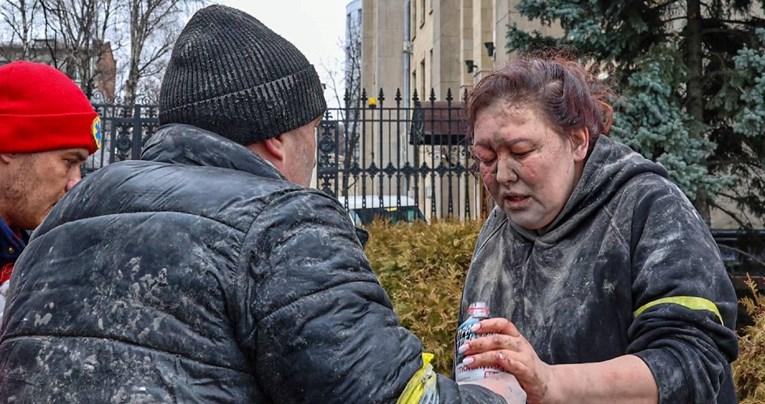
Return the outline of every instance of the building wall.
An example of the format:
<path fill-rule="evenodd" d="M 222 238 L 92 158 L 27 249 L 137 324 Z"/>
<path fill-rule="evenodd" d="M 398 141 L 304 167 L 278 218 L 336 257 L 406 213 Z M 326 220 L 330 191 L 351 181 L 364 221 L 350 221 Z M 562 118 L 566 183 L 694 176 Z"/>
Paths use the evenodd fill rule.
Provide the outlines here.
<path fill-rule="evenodd" d="M 362 27 L 362 69 L 361 73 L 362 87 L 367 90 L 367 95 L 376 97 L 378 92 L 381 87 L 386 94 L 386 98 L 392 99 L 397 89 L 403 86 L 404 75 L 402 67 L 404 59 L 404 0 L 363 0 L 362 7 L 363 12 Z"/>
<path fill-rule="evenodd" d="M 448 88 L 457 93 L 460 87 L 462 71 L 460 47 L 462 43 L 462 19 L 461 4 L 463 0 L 412 0 L 410 4 L 410 13 L 412 56 L 409 72 L 413 90 L 417 90 L 418 97 L 422 100 L 427 100 L 433 89 L 436 99 L 442 100 L 446 97 Z"/>
<path fill-rule="evenodd" d="M 493 57 L 489 55 L 489 51 L 485 45 L 490 42 L 494 45 L 494 34 L 493 15 L 494 9 L 492 0 L 474 0 L 472 13 L 473 17 L 473 22 L 472 59 L 476 65 L 475 69 L 472 75 L 473 83 L 477 82 L 481 78 L 493 71 L 494 67 Z"/>
<path fill-rule="evenodd" d="M 468 63 L 472 64 L 474 62 L 473 57 L 473 28 L 474 24 L 473 19 L 473 2 L 478 0 L 461 0 L 461 17 L 460 21 L 461 27 L 460 29 L 462 34 L 460 52 L 461 73 L 460 86 L 461 94 L 466 90 L 472 88 L 473 78 Z"/>
<path fill-rule="evenodd" d="M 520 0 L 493 0 L 494 4 L 494 16 L 493 39 L 496 48 L 494 60 L 494 66 L 499 67 L 505 65 L 512 56 L 506 52 L 506 37 L 508 25 L 516 24 L 520 28 L 527 31 L 537 30 L 541 32 L 545 35 L 560 37 L 564 35 L 562 28 L 556 25 L 548 27 L 541 24 L 537 21 L 530 21 L 519 13 L 516 8 Z"/>
<path fill-rule="evenodd" d="M 461 15 L 460 0 L 427 0 L 434 2 L 433 25 L 433 64 L 432 69 L 433 73 L 432 82 L 436 98 L 442 100 L 446 98 L 448 89 L 455 91 L 459 89 L 462 69 L 459 52 L 461 40 L 460 23 Z"/>
<path fill-rule="evenodd" d="M 434 10 L 434 3 L 440 0 L 411 0 L 410 5 L 410 19 L 411 33 L 412 55 L 410 69 L 410 79 L 412 92 L 416 91 L 419 99 L 426 99 L 429 95 L 431 86 L 433 88 L 433 61 L 431 55 L 435 52 L 433 40 Z"/>

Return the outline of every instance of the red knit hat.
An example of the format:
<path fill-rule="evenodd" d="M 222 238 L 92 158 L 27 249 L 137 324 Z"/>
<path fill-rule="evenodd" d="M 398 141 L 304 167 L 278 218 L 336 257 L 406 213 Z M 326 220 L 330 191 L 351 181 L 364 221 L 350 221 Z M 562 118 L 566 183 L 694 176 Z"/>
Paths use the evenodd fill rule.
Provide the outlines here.
<path fill-rule="evenodd" d="M 101 124 L 97 114 L 87 98 L 74 82 L 57 69 L 44 64 L 25 62 L 14 62 L 0 67 L 0 153 L 30 153 L 72 148 L 85 148 L 92 154 L 101 146 Z"/>

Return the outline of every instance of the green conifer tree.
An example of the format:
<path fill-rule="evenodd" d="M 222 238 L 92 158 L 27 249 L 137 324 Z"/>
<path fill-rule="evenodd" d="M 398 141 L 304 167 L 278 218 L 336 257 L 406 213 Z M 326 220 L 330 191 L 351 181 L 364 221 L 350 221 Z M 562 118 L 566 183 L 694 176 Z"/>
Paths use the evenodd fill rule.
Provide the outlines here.
<path fill-rule="evenodd" d="M 750 218 L 741 212 L 747 211 L 760 218 L 765 218 L 765 40 L 764 0 L 708 0 L 603 1 L 589 0 L 521 0 L 517 8 L 521 14 L 544 25 L 559 24 L 566 34 L 561 38 L 547 37 L 536 31 L 525 32 L 512 25 L 508 28 L 507 51 L 533 51 L 551 46 L 571 48 L 596 73 L 606 76 L 617 94 L 614 101 L 616 115 L 612 134 L 649 158 L 662 163 L 708 222 L 713 206 L 722 209 L 744 227 L 750 226 Z M 726 209 L 720 202 L 726 198 L 736 203 L 740 210 Z"/>

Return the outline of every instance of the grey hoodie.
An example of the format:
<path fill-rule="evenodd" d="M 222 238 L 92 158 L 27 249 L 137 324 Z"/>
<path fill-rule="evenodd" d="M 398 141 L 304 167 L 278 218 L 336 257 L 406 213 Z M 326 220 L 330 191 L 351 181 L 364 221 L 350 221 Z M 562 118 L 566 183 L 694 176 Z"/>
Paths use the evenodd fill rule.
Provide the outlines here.
<path fill-rule="evenodd" d="M 512 223 L 501 210 L 495 208 L 481 231 L 463 293 L 461 316 L 472 301 L 487 301 L 493 315 L 509 318 L 533 346 L 541 360 L 551 364 L 582 363 L 608 360 L 624 354 L 634 354 L 643 359 L 652 372 L 659 388 L 660 403 L 736 403 L 729 362 L 736 358 L 738 348 L 735 334 L 736 296 L 712 236 L 693 206 L 678 188 L 667 179 L 663 168 L 607 137 L 601 136 L 586 164 L 581 178 L 560 214 L 544 232 L 528 231 Z"/>

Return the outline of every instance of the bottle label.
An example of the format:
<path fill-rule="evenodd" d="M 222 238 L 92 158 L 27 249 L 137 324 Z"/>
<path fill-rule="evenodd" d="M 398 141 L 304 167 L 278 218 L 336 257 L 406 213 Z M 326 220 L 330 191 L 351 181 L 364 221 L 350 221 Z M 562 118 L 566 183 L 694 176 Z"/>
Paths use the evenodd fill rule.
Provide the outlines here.
<path fill-rule="evenodd" d="M 478 384 L 488 388 L 496 393 L 501 395 L 509 404 L 522 404 L 526 403 L 526 394 L 514 376 L 498 368 L 492 367 L 485 367 L 469 369 L 462 363 L 465 355 L 458 352 L 456 353 L 455 380 L 457 383 Z M 467 342 L 476 338 L 490 334 L 477 334 L 471 330 L 471 327 L 482 320 L 489 317 L 489 310 L 487 305 L 482 302 L 477 302 L 470 305 L 468 312 L 469 318 L 458 327 L 456 342 L 458 348 Z"/>
<path fill-rule="evenodd" d="M 455 379 L 458 382 L 477 381 L 502 372 L 498 369 L 491 367 L 485 367 L 469 369 L 461 363 L 465 355 L 458 352 L 456 356 Z M 482 320 L 482 317 L 470 317 L 458 328 L 457 335 L 457 348 L 469 341 L 484 335 L 485 334 L 477 334 L 471 330 L 471 327 Z"/>

